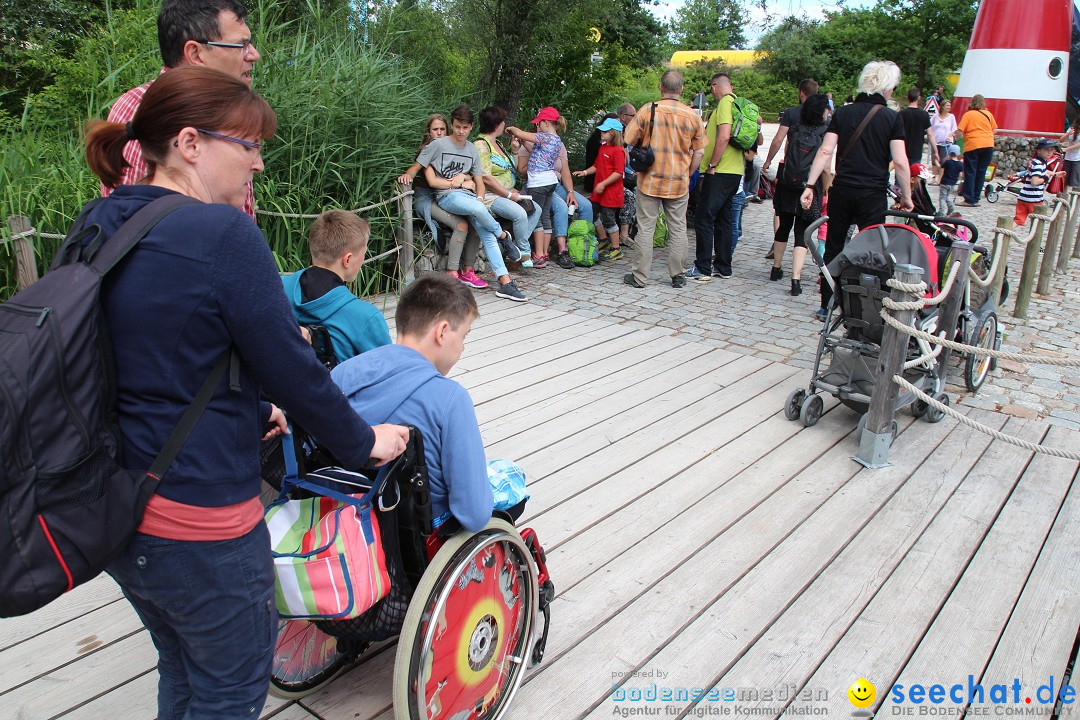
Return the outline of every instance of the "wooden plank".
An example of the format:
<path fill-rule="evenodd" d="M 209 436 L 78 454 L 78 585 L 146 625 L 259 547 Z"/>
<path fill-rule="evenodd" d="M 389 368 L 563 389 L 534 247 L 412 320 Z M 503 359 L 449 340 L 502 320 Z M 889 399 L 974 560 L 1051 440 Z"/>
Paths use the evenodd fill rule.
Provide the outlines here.
<path fill-rule="evenodd" d="M 622 384 L 614 391 L 588 387 L 567 397 L 567 401 L 576 400 L 581 405 L 572 408 L 556 407 L 556 411 L 566 408 L 563 413 L 515 433 L 503 440 L 489 441 L 489 453 L 494 456 L 515 452 L 522 458 L 537 454 L 564 452 L 561 456 L 539 466 L 547 474 L 576 461 L 580 455 L 602 447 L 615 439 L 612 433 L 621 428 L 631 433 L 637 428 L 648 426 L 649 418 L 661 419 L 656 413 L 660 408 L 653 404 L 664 397 L 685 398 L 687 383 L 699 383 L 732 356 L 708 352 L 691 359 L 659 375 L 631 384 Z M 734 366 L 730 373 L 736 380 L 763 366 L 763 362 L 744 361 L 741 366 Z M 577 437 L 582 432 L 590 436 L 584 443 L 571 448 L 547 449 L 559 442 Z M 733 356 L 737 359 L 748 356 Z"/>
<path fill-rule="evenodd" d="M 1076 472 L 1078 463 L 1039 454 L 1034 457 L 994 521 L 976 553 L 895 683 L 903 684 L 940 682 L 949 685 L 967 680 L 969 673 L 980 679 L 999 640 Z M 1004 669 L 1010 683 L 1018 677 L 1025 692 L 1033 693 L 1038 685 L 1048 681 L 1047 677 L 1018 676 L 1019 666 Z M 1069 432 L 1054 434 L 1057 441 L 1043 441 L 1073 450 L 1080 448 L 1080 435 Z M 964 709 L 966 702 L 956 703 L 948 699 L 941 708 Z M 1060 658 L 1063 668 L 1075 633 Z M 986 702 L 973 704 L 994 713 L 987 696 Z M 882 704 L 883 709 L 895 705 L 888 697 Z"/>
<path fill-rule="evenodd" d="M 584 596 L 585 582 L 562 597 L 567 607 L 559 609 L 560 622 L 553 623 L 551 642 L 560 642 L 570 649 L 539 669 L 538 678 L 521 690 L 509 715 L 514 718 L 539 718 L 547 707 L 557 706 L 574 713 L 588 711 L 609 695 L 613 678 L 640 668 L 643 662 L 678 636 L 679 632 L 708 606 L 723 595 L 822 504 L 857 472 L 848 443 L 840 443 L 829 449 L 755 508 L 735 508 L 719 518 L 695 512 L 694 522 L 676 521 L 645 539 L 634 554 L 621 556 L 604 571 L 615 582 L 631 582 L 637 585 L 631 600 L 604 624 L 595 629 L 583 628 L 586 638 L 560 640 L 564 633 L 573 633 L 577 623 L 560 619 L 571 612 L 590 612 L 587 606 L 612 601 L 607 597 Z M 664 555 L 666 544 L 673 541 L 672 533 L 703 541 L 700 548 L 672 572 L 661 577 L 652 576 L 641 566 Z M 783 587 L 777 587 L 776 598 L 783 597 Z M 724 486 L 735 487 L 737 477 Z"/>
<path fill-rule="evenodd" d="M 917 432 L 930 426 L 923 425 L 914 432 L 900 434 L 892 454 L 895 464 L 881 470 L 852 473 L 850 457 L 835 458 L 849 467 L 846 474 L 839 466 L 827 473 L 819 462 L 800 475 L 806 485 L 821 485 L 820 490 L 828 489 L 821 503 L 803 523 L 781 522 L 785 538 L 753 561 L 736 583 L 723 589 L 713 600 L 694 610 L 654 651 L 646 662 L 632 670 L 647 673 L 662 670 L 666 675 L 664 682 L 672 686 L 701 687 L 701 678 L 731 666 L 817 577 L 874 516 L 889 497 L 940 444 L 951 428 L 939 426 L 931 433 Z M 691 560 L 662 581 L 673 590 L 705 577 L 731 577 L 730 571 L 708 574 Z M 764 531 L 777 519 L 756 513 L 760 506 L 744 520 L 756 520 L 738 532 L 738 524 L 721 537 L 734 536 L 739 543 Z M 591 717 L 610 716 L 617 705 L 611 701 L 609 685 Z M 600 649 L 606 645 L 609 653 L 614 649 L 603 630 L 583 643 Z M 644 677 L 632 677 L 625 685 L 640 688 L 648 684 Z M 718 563 L 714 556 L 727 554 L 711 549 L 694 557 L 709 556 L 709 563 Z M 657 599 L 651 593 L 641 607 L 642 612 Z M 838 450 L 853 450 L 843 442 L 826 457 Z M 641 702 L 642 707 L 660 707 L 655 703 Z M 655 606 L 651 610 L 653 618 L 661 609 Z"/>
<path fill-rule="evenodd" d="M 1005 630 L 983 675 L 984 683 L 992 684 L 1018 677 L 1027 688 L 1033 683 L 1045 683 L 1051 675 L 1060 683 L 1064 675 L 1080 621 L 1080 565 L 1077 561 L 1077 549 L 1080 545 L 1080 484 L 1074 474 L 1070 491 L 1057 516 Z M 1076 433 L 1051 425 L 1046 443 L 1059 448 L 1076 447 Z M 1080 670 L 1074 670 L 1074 687 Z"/>
<path fill-rule="evenodd" d="M 635 384 L 653 383 L 663 374 L 677 369 L 682 364 L 711 352 L 722 353 L 715 356 L 717 364 L 722 364 L 737 356 L 697 344 L 664 336 L 612 353 L 604 361 L 587 364 L 561 376 L 524 386 L 513 393 L 513 403 L 489 401 L 477 406 L 477 416 L 486 439 L 494 443 L 517 432 L 540 424 Z"/>
<path fill-rule="evenodd" d="M 594 331 L 609 332 L 618 327 L 601 320 L 576 319 L 571 316 L 564 316 L 524 327 L 515 328 L 514 338 L 512 342 L 500 336 L 484 339 L 474 343 L 467 340 L 466 345 L 468 352 L 455 367 L 450 376 L 460 380 L 459 376 L 466 373 L 471 373 L 494 364 L 514 360 L 532 360 L 531 356 L 540 351 L 553 345 L 553 336 L 568 335 L 571 325 L 576 334 L 586 335 Z M 567 342 L 572 343 L 574 339 L 568 338 Z"/>
<path fill-rule="evenodd" d="M 79 616 L 123 599 L 120 589 L 108 575 L 103 574 L 63 595 L 46 606 L 30 614 L 11 618 L 0 619 L 0 652 L 51 628 L 70 622 Z"/>
<path fill-rule="evenodd" d="M 775 688 L 789 686 L 802 687 L 824 657 L 836 644 L 881 589 L 929 524 L 948 501 L 991 443 L 990 437 L 966 426 L 957 426 L 939 447 L 956 449 L 955 453 L 943 448 L 930 456 L 893 495 L 866 526 L 793 604 L 742 657 L 710 686 L 727 687 Z M 760 699 L 739 704 L 745 709 L 765 711 L 779 706 L 775 699 Z M 999 430 L 1004 423 L 1004 416 L 984 414 L 978 418 Z M 833 694 L 838 696 L 840 688 L 833 688 Z"/>
<path fill-rule="evenodd" d="M 0 677 L 0 693 L 10 690 L 54 669 L 63 667 L 80 659 L 100 652 L 117 641 L 138 633 L 142 630 L 142 623 L 129 603 L 124 599 L 79 616 L 72 621 L 43 632 L 0 653 L 0 665 L 4 670 Z"/>
<path fill-rule="evenodd" d="M 529 503 L 528 516 L 533 517 L 550 507 L 616 473 L 689 430 L 708 422 L 725 411 L 782 381 L 792 373 L 793 369 L 749 356 L 742 356 L 725 367 L 727 378 L 740 378 L 730 387 L 718 387 L 713 377 L 707 376 L 694 385 L 700 401 L 690 405 L 686 402 L 687 388 L 677 387 L 642 404 L 595 424 L 588 433 L 578 433 L 570 437 L 561 437 L 557 430 L 547 438 L 540 437 L 529 445 L 531 451 L 518 459 L 520 463 L 532 477 L 543 483 L 542 492 Z"/>
<path fill-rule="evenodd" d="M 393 666 L 397 645 L 391 645 L 381 652 L 368 659 L 361 665 L 351 670 L 317 693 L 303 699 L 303 705 L 318 716 L 327 720 L 338 718 L 348 718 L 354 720 L 367 720 L 392 707 Z"/>
<path fill-rule="evenodd" d="M 319 717 L 311 713 L 298 703 L 293 703 L 269 716 L 264 713 L 263 717 L 271 717 L 275 720 L 321 720 Z"/>
<path fill-rule="evenodd" d="M 877 684 L 879 701 L 913 651 L 972 556 L 1031 457 L 1031 453 L 1011 445 L 998 442 L 992 444 L 909 552 L 900 565 L 840 641 L 829 653 L 805 684 L 806 688 L 844 689 L 861 676 Z M 1030 440 L 1038 440 L 1043 431 L 1041 426 L 1012 418 L 1004 425 L 1004 432 Z M 844 692 L 829 696 L 830 712 L 851 711 Z M 793 703 L 793 711 L 820 705 L 799 700 Z"/>
<path fill-rule="evenodd" d="M 640 438 L 631 438 L 632 448 L 614 446 L 599 453 L 610 454 L 612 466 L 616 456 L 625 469 L 570 496 L 566 501 L 551 508 L 553 487 L 546 484 L 540 488 L 550 509 L 531 518 L 529 522 L 543 538 L 550 538 L 553 545 L 605 518 L 620 508 L 643 496 L 664 493 L 668 483 L 704 482 L 716 487 L 712 466 L 696 467 L 699 461 L 718 451 L 725 455 L 722 446 L 746 433 L 753 432 L 754 427 L 778 412 L 789 390 L 785 386 L 787 366 L 772 365 L 749 377 L 740 389 L 740 382 L 726 390 L 724 395 L 711 403 L 716 414 L 707 422 L 696 427 L 690 420 L 685 426 L 655 431 L 655 444 L 643 442 Z M 634 462 L 634 458 L 641 453 L 649 453 Z M 776 375 L 769 377 L 768 372 L 776 370 Z M 764 444 L 772 441 L 759 440 Z"/>

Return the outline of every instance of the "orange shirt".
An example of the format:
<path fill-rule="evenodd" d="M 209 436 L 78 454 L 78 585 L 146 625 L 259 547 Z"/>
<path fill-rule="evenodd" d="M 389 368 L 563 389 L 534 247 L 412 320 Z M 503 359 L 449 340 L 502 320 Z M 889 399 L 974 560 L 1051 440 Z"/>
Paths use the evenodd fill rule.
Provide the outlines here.
<path fill-rule="evenodd" d="M 660 198 L 677 198 L 687 194 L 689 190 L 689 174 L 694 170 L 689 166 L 694 151 L 704 148 L 706 143 L 704 124 L 701 119 L 690 107 L 674 99 L 664 99 L 656 102 L 655 119 L 648 144 L 653 151 L 655 160 L 651 168 L 645 173 L 637 173 L 637 186 L 644 194 Z M 653 104 L 649 103 L 642 107 L 626 129 L 625 140 L 627 145 L 636 145 L 648 136 Z"/>
<path fill-rule="evenodd" d="M 998 127 L 996 121 L 991 113 L 985 110 L 969 110 L 963 115 L 957 128 L 963 135 L 964 150 L 975 150 L 994 146 L 994 137 L 993 133 Z"/>

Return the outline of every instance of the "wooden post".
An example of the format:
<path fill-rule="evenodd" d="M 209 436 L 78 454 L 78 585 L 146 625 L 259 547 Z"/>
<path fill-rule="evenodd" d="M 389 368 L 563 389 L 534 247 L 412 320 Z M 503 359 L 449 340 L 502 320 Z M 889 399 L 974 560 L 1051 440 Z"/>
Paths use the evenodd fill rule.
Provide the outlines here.
<path fill-rule="evenodd" d="M 880 350 L 875 383 L 870 402 L 864 429 L 859 440 L 859 451 L 854 459 L 869 468 L 879 468 L 888 465 L 888 453 L 894 438 L 894 419 L 899 388 L 892 380 L 893 376 L 901 373 L 909 341 L 908 335 L 886 324 Z M 895 278 L 904 283 L 919 283 L 923 278 L 923 269 L 909 264 L 897 264 L 895 268 Z M 911 325 L 915 314 L 915 310 L 899 310 L 891 315 L 902 324 Z M 903 302 L 917 300 L 919 296 L 893 288 L 890 296 L 894 301 Z"/>
<path fill-rule="evenodd" d="M 968 270 L 974 246 L 969 242 L 953 242 L 951 249 L 951 257 L 950 268 L 959 265 L 958 275 L 947 298 L 941 306 L 938 317 L 937 331 L 956 329 L 966 295 L 970 279 Z M 952 350 L 947 347 L 942 347 L 938 360 L 938 364 L 943 387 L 947 371 L 947 364 Z M 949 331 L 945 337 L 950 340 L 954 333 Z"/>
<path fill-rule="evenodd" d="M 1075 188 L 1068 188 L 1066 194 L 1068 202 L 1068 216 L 1060 245 L 1057 261 L 1056 272 L 1063 273 L 1068 272 L 1068 263 L 1075 241 L 1080 220 L 1080 192 Z"/>
<path fill-rule="evenodd" d="M 1031 238 L 1026 246 L 1020 281 L 1017 289 L 1013 315 L 1024 320 L 1027 316 L 1036 277 L 1036 267 L 1039 262 L 1039 251 L 1042 244 L 1049 218 L 1049 209 L 1044 205 L 1037 205 L 1033 211 L 1033 224 Z"/>
<path fill-rule="evenodd" d="M 1007 236 L 996 233 L 994 235 L 995 244 L 991 251 L 997 251 L 1000 246 L 1000 260 L 995 274 L 989 287 L 990 294 L 994 299 L 996 305 L 1000 307 L 1002 303 L 1001 298 L 1001 292 L 1006 270 L 1011 239 Z M 995 225 L 997 229 L 1011 231 L 1013 227 L 1011 217 L 999 216 Z"/>
<path fill-rule="evenodd" d="M 402 286 L 407 285 L 412 282 L 414 273 L 415 253 L 413 231 L 413 197 L 410 192 L 398 199 L 398 207 L 400 223 L 398 230 L 398 239 L 400 250 L 398 254 L 399 281 Z"/>
<path fill-rule="evenodd" d="M 1055 202 L 1054 210 L 1059 214 L 1050 222 L 1046 245 L 1042 256 L 1036 290 L 1039 295 L 1047 295 L 1050 291 L 1050 284 L 1054 270 L 1056 257 L 1062 238 L 1067 220 L 1067 216 L 1065 212 L 1058 211 L 1058 203 Z M 1062 202 L 1066 202 L 1065 206 L 1067 210 L 1067 197 L 1065 193 L 1060 193 L 1055 197 Z"/>
<path fill-rule="evenodd" d="M 33 240 L 32 236 L 19 238 L 12 241 L 14 249 L 17 291 L 26 288 L 38 279 L 38 274 Z M 32 228 L 29 218 L 22 216 L 11 216 L 7 222 L 12 234 L 17 235 L 31 230 Z"/>

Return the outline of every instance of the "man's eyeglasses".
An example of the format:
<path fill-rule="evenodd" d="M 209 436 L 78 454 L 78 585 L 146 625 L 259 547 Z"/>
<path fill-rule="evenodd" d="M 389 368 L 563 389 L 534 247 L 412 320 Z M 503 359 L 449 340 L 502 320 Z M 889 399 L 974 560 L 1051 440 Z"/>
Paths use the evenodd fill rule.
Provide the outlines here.
<path fill-rule="evenodd" d="M 197 132 L 221 140 L 238 144 L 248 149 L 257 151 L 261 150 L 262 144 L 260 143 L 229 136 L 219 133 L 199 128 L 196 128 Z"/>
<path fill-rule="evenodd" d="M 246 39 L 236 43 L 232 42 L 214 41 L 197 41 L 204 45 L 241 50 L 242 53 L 248 53 L 254 45 L 250 39 Z"/>

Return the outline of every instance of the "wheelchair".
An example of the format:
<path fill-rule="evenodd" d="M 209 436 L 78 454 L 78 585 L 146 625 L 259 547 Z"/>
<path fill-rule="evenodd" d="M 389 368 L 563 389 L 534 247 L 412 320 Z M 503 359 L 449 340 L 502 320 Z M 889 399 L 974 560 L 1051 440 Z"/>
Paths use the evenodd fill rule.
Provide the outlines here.
<path fill-rule="evenodd" d="M 528 668 L 543 660 L 554 592 L 544 553 L 532 529 L 516 530 L 509 518 L 496 511 L 486 527 L 475 535 L 464 531 L 452 519 L 437 530 L 433 529 L 422 435 L 412 427 L 406 451 L 378 474 L 375 505 L 391 584 L 390 593 L 359 617 L 351 620 L 281 620 L 269 692 L 277 697 L 299 698 L 317 691 L 358 662 L 372 644 L 397 637 L 393 687 L 394 715 L 399 720 L 478 717 L 497 719 L 505 713 Z M 300 478 L 350 494 L 367 491 L 372 481 L 362 474 L 345 471 L 300 428 L 290 435 L 267 442 L 262 453 L 263 479 L 279 488 L 284 474 L 283 442 L 294 444 Z"/>

